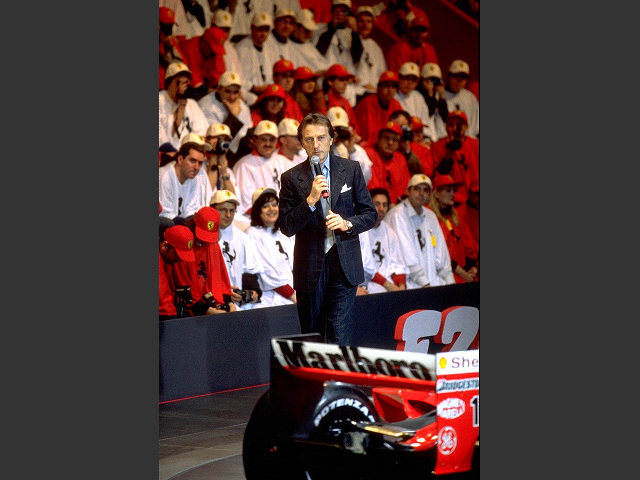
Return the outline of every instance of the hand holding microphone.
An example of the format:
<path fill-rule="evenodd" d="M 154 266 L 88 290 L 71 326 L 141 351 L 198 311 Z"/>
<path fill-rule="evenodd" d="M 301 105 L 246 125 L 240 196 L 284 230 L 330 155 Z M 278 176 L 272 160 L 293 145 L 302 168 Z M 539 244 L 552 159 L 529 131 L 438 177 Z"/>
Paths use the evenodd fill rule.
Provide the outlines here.
<path fill-rule="evenodd" d="M 311 157 L 310 162 L 313 166 L 316 176 L 324 176 L 319 162 L 320 161 L 318 156 L 315 155 Z M 328 198 L 329 194 L 328 189 L 323 189 L 325 190 L 322 190 L 321 194 L 323 198 Z"/>

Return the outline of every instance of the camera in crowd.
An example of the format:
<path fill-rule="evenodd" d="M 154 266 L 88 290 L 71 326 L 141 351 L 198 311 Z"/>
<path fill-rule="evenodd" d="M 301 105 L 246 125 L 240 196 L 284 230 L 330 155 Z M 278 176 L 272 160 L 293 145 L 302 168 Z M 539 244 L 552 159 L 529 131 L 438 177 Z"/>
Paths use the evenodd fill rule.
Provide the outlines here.
<path fill-rule="evenodd" d="M 223 300 L 227 303 L 218 303 L 215 298 L 211 292 L 208 292 L 203 295 L 202 300 L 211 307 L 218 310 L 223 310 L 229 313 L 230 309 L 228 303 L 230 300 L 230 298 L 227 299 L 223 293 Z"/>
<path fill-rule="evenodd" d="M 252 298 L 252 292 L 249 290 L 247 290 L 233 289 L 234 292 L 242 297 L 241 304 L 243 304 L 250 303 Z"/>
<path fill-rule="evenodd" d="M 175 302 L 177 313 L 177 318 L 183 318 L 185 310 L 193 301 L 190 288 L 192 288 L 188 285 L 175 286 Z"/>
<path fill-rule="evenodd" d="M 220 155 L 220 154 L 224 154 L 228 151 L 230 146 L 229 142 L 219 140 L 216 145 L 215 150 L 214 148 L 213 153 Z"/>
<path fill-rule="evenodd" d="M 427 79 L 431 80 L 431 81 L 435 87 L 439 86 L 442 82 L 442 81 L 440 78 L 436 77 L 430 77 Z"/>
<path fill-rule="evenodd" d="M 343 127 L 339 126 L 335 128 L 336 133 L 339 141 L 349 141 L 351 137 L 351 133 L 347 127 Z"/>
<path fill-rule="evenodd" d="M 402 129 L 401 141 L 413 141 L 414 137 L 414 134 L 409 126 L 402 125 L 404 126 L 401 127 Z"/>

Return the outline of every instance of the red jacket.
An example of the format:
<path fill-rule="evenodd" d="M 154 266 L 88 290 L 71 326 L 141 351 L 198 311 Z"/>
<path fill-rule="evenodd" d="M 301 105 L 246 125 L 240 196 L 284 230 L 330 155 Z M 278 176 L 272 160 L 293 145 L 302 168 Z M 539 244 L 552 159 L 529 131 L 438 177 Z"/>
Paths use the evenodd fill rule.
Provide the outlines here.
<path fill-rule="evenodd" d="M 371 170 L 372 175 L 367 185 L 367 189 L 378 188 L 385 188 L 389 193 L 391 198 L 391 202 L 395 204 L 398 202 L 398 198 L 405 194 L 410 179 L 410 175 L 406 161 L 403 155 L 396 151 L 393 155 L 392 159 L 388 161 L 383 159 L 375 147 L 368 146 L 363 148 L 372 162 Z"/>
<path fill-rule="evenodd" d="M 390 46 L 385 55 L 387 61 L 388 69 L 397 72 L 398 72 L 403 63 L 410 62 L 416 63 L 421 68 L 424 64 L 429 62 L 438 63 L 438 58 L 435 49 L 431 43 L 425 42 L 421 47 L 415 47 L 406 41 L 400 41 Z"/>
<path fill-rule="evenodd" d="M 464 268 L 468 258 L 475 261 L 477 267 L 478 253 L 479 249 L 478 244 L 464 221 L 459 216 L 460 224 L 456 227 L 451 220 L 450 215 L 444 216 L 445 220 L 438 217 L 439 222 L 446 241 L 454 272 L 454 277 L 457 283 L 465 283 L 464 279 L 455 273 L 455 264 L 459 265 Z"/>
<path fill-rule="evenodd" d="M 358 135 L 361 135 L 359 123 L 356 115 L 354 110 L 348 101 L 344 96 L 334 94 L 328 90 L 326 103 L 328 109 L 334 106 L 338 106 L 344 109 L 348 116 L 350 125 Z"/>
<path fill-rule="evenodd" d="M 372 146 L 376 143 L 378 132 L 388 121 L 390 114 L 396 110 L 403 110 L 402 106 L 396 98 L 391 99 L 388 109 L 383 109 L 379 102 L 377 95 L 372 94 L 361 99 L 355 108 L 355 113 L 360 129 L 359 133 L 362 139 L 361 145 L 365 145 Z"/>
<path fill-rule="evenodd" d="M 174 291 L 172 283 L 167 274 L 167 266 L 160 253 L 159 258 L 159 315 L 170 316 L 176 316 L 177 314 L 176 308 L 174 302 Z"/>
<path fill-rule="evenodd" d="M 463 184 L 456 190 L 455 203 L 465 204 L 468 200 L 469 192 L 479 192 L 479 139 L 466 136 L 460 149 L 453 152 L 451 158 L 453 158 L 453 164 L 450 173 L 453 179 Z M 431 144 L 431 149 L 433 158 L 434 172 L 434 177 L 438 175 L 437 168 L 445 157 L 447 152 L 446 145 L 449 139 L 444 137 Z"/>

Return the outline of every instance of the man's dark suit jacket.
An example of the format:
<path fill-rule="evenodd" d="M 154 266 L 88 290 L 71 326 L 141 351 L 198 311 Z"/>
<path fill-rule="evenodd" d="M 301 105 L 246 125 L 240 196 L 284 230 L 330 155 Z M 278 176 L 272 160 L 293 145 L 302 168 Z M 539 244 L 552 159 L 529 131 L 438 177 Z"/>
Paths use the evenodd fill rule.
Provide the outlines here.
<path fill-rule="evenodd" d="M 311 211 L 306 201 L 315 177 L 308 159 L 282 173 L 281 180 L 278 226 L 284 234 L 290 237 L 295 235 L 293 276 L 295 290 L 303 292 L 314 291 L 323 267 L 325 228 L 325 221 L 320 200 L 315 204 L 315 211 Z M 342 268 L 349 282 L 355 287 L 365 280 L 358 234 L 373 228 L 378 215 L 372 202 L 359 162 L 330 154 L 330 188 L 331 210 L 353 224 L 352 233 L 348 234 L 340 230 L 334 230 L 337 250 Z"/>

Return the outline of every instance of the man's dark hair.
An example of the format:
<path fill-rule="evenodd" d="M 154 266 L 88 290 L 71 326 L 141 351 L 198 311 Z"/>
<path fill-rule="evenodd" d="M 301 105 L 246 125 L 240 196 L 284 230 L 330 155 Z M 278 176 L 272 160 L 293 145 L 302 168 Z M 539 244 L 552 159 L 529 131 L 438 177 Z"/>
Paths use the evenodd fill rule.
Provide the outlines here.
<path fill-rule="evenodd" d="M 298 131 L 297 136 L 299 141 L 302 143 L 302 133 L 304 129 L 307 125 L 323 125 L 327 127 L 330 136 L 333 140 L 336 136 L 336 133 L 330 121 L 323 113 L 313 112 L 306 115 L 298 127 Z"/>
<path fill-rule="evenodd" d="M 205 153 L 205 149 L 204 145 L 201 145 L 194 142 L 187 142 L 181 146 L 174 158 L 175 158 L 179 155 L 185 158 L 189 155 L 190 150 L 193 149 L 198 151 L 204 154 Z"/>
<path fill-rule="evenodd" d="M 373 188 L 369 190 L 369 193 L 372 199 L 375 195 L 383 194 L 386 197 L 389 204 L 390 205 L 391 205 L 391 201 L 389 192 L 386 189 L 378 187 L 379 188 Z"/>
<path fill-rule="evenodd" d="M 396 117 L 400 115 L 404 116 L 407 120 L 410 127 L 411 123 L 411 116 L 409 112 L 405 110 L 399 109 L 394 111 L 389 115 L 388 119 L 391 120 Z"/>

